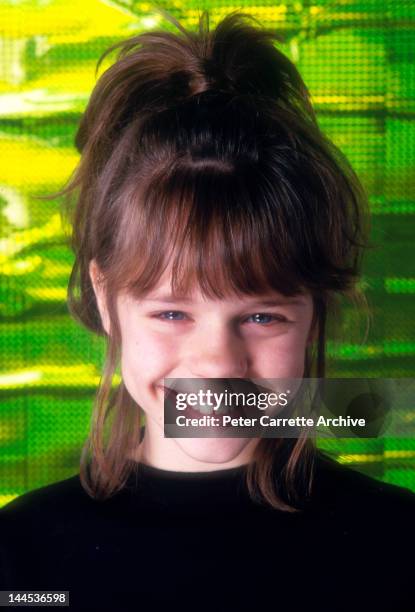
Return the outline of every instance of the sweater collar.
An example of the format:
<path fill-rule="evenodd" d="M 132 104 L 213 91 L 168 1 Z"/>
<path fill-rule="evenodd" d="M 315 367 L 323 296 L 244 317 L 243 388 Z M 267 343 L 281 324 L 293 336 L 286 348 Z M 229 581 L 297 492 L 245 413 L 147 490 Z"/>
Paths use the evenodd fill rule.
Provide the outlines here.
<path fill-rule="evenodd" d="M 131 497 L 140 504 L 144 501 L 148 505 L 157 508 L 191 514 L 201 511 L 212 512 L 215 508 L 224 511 L 233 509 L 237 506 L 241 507 L 252 503 L 246 484 L 246 477 L 247 465 L 243 465 L 232 468 L 199 472 L 181 472 L 162 469 L 139 462 L 133 462 L 132 469 L 126 484 L 126 489 Z"/>

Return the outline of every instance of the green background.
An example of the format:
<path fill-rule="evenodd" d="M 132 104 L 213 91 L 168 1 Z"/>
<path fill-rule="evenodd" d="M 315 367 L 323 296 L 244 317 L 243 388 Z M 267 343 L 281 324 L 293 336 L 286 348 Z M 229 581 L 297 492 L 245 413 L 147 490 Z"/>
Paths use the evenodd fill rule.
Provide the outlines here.
<path fill-rule="evenodd" d="M 78 471 L 80 451 L 88 430 L 94 393 L 99 381 L 104 344 L 72 321 L 66 307 L 66 289 L 73 258 L 67 247 L 59 213 L 60 202 L 35 199 L 61 188 L 79 159 L 72 143 L 79 119 L 95 82 L 95 66 L 100 55 L 111 43 L 155 27 L 173 29 L 147 3 L 88 0 L 10 1 L 0 2 L 0 246 L 1 405 L 0 418 L 0 506 L 23 492 L 73 475 Z M 309 88 L 320 125 L 347 156 L 369 194 L 373 220 L 373 238 L 379 246 L 366 259 L 362 280 L 374 317 L 366 342 L 353 339 L 358 315 L 352 307 L 346 307 L 343 340 L 328 342 L 329 376 L 372 377 L 411 377 L 415 352 L 413 311 L 415 285 L 413 258 L 415 195 L 415 66 L 415 3 L 404 1 L 331 2 L 326 0 L 283 3 L 158 2 L 190 28 L 195 27 L 200 9 L 209 8 L 212 26 L 229 12 L 239 8 L 257 17 L 263 25 L 280 31 L 282 50 L 295 62 Z M 341 461 L 385 481 L 415 489 L 415 439 L 383 439 L 319 441 Z"/>

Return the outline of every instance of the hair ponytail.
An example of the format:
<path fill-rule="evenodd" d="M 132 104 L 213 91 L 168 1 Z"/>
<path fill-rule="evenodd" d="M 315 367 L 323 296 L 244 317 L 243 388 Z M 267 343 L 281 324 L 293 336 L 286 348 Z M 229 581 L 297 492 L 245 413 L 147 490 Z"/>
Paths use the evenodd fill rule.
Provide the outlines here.
<path fill-rule="evenodd" d="M 118 48 L 117 61 L 104 72 L 93 91 L 87 108 L 82 118 L 75 142 L 78 149 L 81 153 L 86 145 L 100 146 L 110 154 L 113 143 L 131 121 L 171 108 L 198 94 L 209 91 L 251 98 L 253 103 L 258 106 L 267 105 L 273 108 L 277 104 L 288 110 L 292 109 L 315 122 L 315 114 L 310 102 L 308 89 L 294 64 L 274 46 L 278 37 L 273 31 L 252 27 L 257 20 L 251 15 L 235 11 L 218 24 L 213 32 L 209 32 L 209 15 L 206 10 L 202 13 L 197 34 L 186 30 L 174 17 L 161 10 L 165 17 L 182 32 L 183 37 L 164 31 L 146 32 L 111 46 L 102 55 L 97 66 L 97 70 L 108 55 Z"/>

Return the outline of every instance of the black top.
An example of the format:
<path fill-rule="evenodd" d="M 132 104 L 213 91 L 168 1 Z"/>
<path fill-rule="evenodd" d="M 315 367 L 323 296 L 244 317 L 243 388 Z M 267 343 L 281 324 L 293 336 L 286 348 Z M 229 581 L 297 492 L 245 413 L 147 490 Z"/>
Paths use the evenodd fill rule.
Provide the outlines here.
<path fill-rule="evenodd" d="M 0 510 L 0 590 L 65 590 L 70 592 L 70 609 L 129 610 L 159 610 L 162 603 L 182 609 L 241 610 L 343 611 L 384 611 L 402 612 L 415 610 L 414 585 L 414 540 L 415 494 L 406 489 L 378 481 L 337 463 L 318 452 L 314 491 L 309 506 L 299 514 L 286 513 L 252 502 L 245 486 L 245 466 L 211 472 L 193 473 L 172 472 L 140 464 L 137 478 L 132 474 L 124 489 L 106 501 L 98 501 L 89 497 L 82 487 L 78 475 L 20 496 Z"/>

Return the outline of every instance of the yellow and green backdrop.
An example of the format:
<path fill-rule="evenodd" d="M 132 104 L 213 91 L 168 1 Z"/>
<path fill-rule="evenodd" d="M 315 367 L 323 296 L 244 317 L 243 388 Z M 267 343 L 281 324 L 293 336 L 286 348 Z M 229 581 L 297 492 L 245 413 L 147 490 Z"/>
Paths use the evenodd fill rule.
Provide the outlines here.
<path fill-rule="evenodd" d="M 70 319 L 66 304 L 66 289 L 73 258 L 67 246 L 59 212 L 60 202 L 36 198 L 60 189 L 79 160 L 73 141 L 79 119 L 95 82 L 96 61 L 109 45 L 141 31 L 157 27 L 170 28 L 150 4 L 133 0 L 0 0 L 0 322 L 1 364 L 0 387 L 0 506 L 23 492 L 75 474 L 78 470 L 80 450 L 88 430 L 93 397 L 100 377 L 104 345 Z M 281 34 L 281 49 L 295 62 L 310 89 L 320 125 L 347 156 L 369 193 L 375 242 L 380 245 L 366 258 L 363 282 L 375 318 L 365 344 L 353 341 L 329 342 L 329 376 L 399 378 L 413 375 L 415 349 L 414 318 L 415 107 L 415 4 L 406 0 L 313 0 L 278 2 L 196 2 L 188 1 L 157 2 L 189 27 L 195 27 L 201 9 L 209 9 L 212 25 L 230 11 L 241 8 Z M 342 461 L 379 479 L 415 489 L 415 439 L 356 439 L 319 441 Z M 354 326 L 354 315 L 345 316 L 345 323 Z"/>

